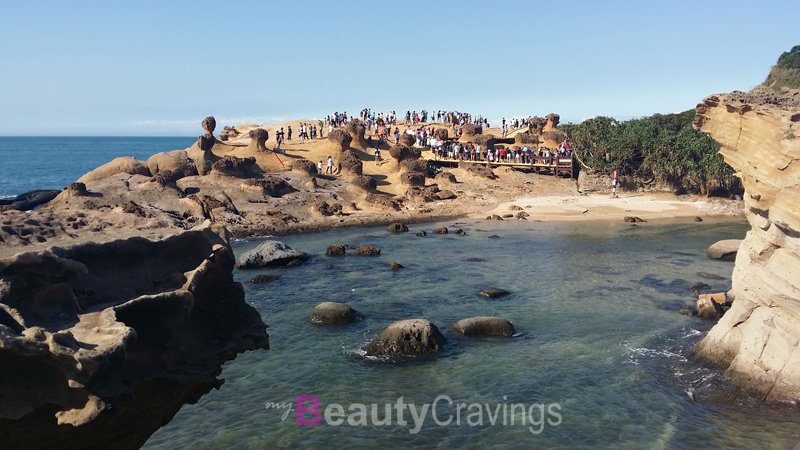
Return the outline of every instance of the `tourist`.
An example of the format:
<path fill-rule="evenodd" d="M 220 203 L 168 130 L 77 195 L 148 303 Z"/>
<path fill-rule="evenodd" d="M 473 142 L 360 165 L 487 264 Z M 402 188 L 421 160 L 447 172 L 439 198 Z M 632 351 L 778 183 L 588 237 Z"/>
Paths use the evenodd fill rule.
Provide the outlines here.
<path fill-rule="evenodd" d="M 327 174 L 331 174 L 332 176 L 333 170 L 333 159 L 331 155 L 329 155 L 327 159 L 326 175 Z"/>
<path fill-rule="evenodd" d="M 323 172 L 323 162 L 320 160 L 317 165 L 317 168 L 318 174 L 322 174 Z"/>
<path fill-rule="evenodd" d="M 380 162 L 381 160 L 380 148 L 376 148 L 374 154 L 375 162 Z"/>
<path fill-rule="evenodd" d="M 612 189 L 611 198 L 618 198 L 617 192 L 617 188 L 619 184 L 619 179 L 618 172 L 616 169 L 612 171 L 611 176 L 611 183 Z"/>
<path fill-rule="evenodd" d="M 287 133 L 286 138 L 289 142 L 290 141 L 292 140 L 292 127 L 289 125 L 287 129 Z"/>

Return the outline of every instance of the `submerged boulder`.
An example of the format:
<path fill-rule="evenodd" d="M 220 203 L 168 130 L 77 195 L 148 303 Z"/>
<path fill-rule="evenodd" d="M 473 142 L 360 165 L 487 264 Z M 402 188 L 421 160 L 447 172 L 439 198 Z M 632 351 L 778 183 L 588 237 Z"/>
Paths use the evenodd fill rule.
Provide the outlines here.
<path fill-rule="evenodd" d="M 345 245 L 339 244 L 332 244 L 327 247 L 326 252 L 326 256 L 341 256 L 345 255 L 346 249 Z"/>
<path fill-rule="evenodd" d="M 335 302 L 324 302 L 315 306 L 310 315 L 309 319 L 311 323 L 318 325 L 343 325 L 351 323 L 357 320 L 358 316 L 358 312 L 346 304 Z"/>
<path fill-rule="evenodd" d="M 387 227 L 387 231 L 394 233 L 406 232 L 409 231 L 408 227 L 405 225 L 401 223 L 392 223 Z"/>
<path fill-rule="evenodd" d="M 453 325 L 453 330 L 464 336 L 473 337 L 510 337 L 515 333 L 515 329 L 512 323 L 507 320 L 500 317 L 488 316 L 479 316 L 460 320 Z"/>
<path fill-rule="evenodd" d="M 510 292 L 503 289 L 493 288 L 485 288 L 480 291 L 480 295 L 484 297 L 491 298 L 496 298 L 505 296 L 510 294 Z"/>
<path fill-rule="evenodd" d="M 236 265 L 237 268 L 245 269 L 265 267 L 285 266 L 295 261 L 304 261 L 310 258 L 309 254 L 293 249 L 280 241 L 268 240 L 259 244 L 256 248 L 242 254 L 238 259 Z"/>
<path fill-rule="evenodd" d="M 372 341 L 366 346 L 365 351 L 368 356 L 400 357 L 414 357 L 434 354 L 440 352 L 444 345 L 444 337 L 436 326 L 428 320 L 422 319 L 408 319 L 394 322 L 387 327 Z"/>
<path fill-rule="evenodd" d="M 355 249 L 355 254 L 361 256 L 378 256 L 381 252 L 381 248 L 374 245 L 366 244 L 368 245 L 361 245 Z"/>

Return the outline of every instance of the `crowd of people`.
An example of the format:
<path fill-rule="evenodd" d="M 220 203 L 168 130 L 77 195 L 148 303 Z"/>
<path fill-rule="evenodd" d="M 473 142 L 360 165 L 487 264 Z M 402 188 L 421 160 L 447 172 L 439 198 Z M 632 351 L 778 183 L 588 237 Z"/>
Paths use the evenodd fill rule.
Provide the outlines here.
<path fill-rule="evenodd" d="M 430 143 L 431 148 L 437 160 L 467 161 L 479 161 L 491 163 L 498 163 L 502 162 L 520 164 L 540 164 L 551 165 L 555 163 L 557 159 L 572 158 L 572 151 L 567 140 L 562 142 L 556 151 L 545 147 L 523 146 L 507 147 L 503 145 L 498 145 L 493 148 L 482 148 L 479 144 L 453 142 L 448 140 L 440 141 L 433 137 Z"/>

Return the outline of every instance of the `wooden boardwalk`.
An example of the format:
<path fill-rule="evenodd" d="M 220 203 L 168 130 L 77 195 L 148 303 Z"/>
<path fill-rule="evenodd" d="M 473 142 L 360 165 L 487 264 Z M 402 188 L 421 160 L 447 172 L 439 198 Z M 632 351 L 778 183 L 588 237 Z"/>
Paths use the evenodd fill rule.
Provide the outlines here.
<path fill-rule="evenodd" d="M 534 157 L 530 163 L 502 162 L 491 162 L 483 160 L 462 160 L 443 158 L 428 158 L 428 161 L 442 163 L 453 163 L 478 164 L 487 165 L 491 167 L 500 167 L 502 166 L 520 168 L 531 169 L 538 173 L 542 171 L 547 171 L 556 176 L 563 174 L 568 174 L 570 178 L 574 178 L 574 166 L 572 158 L 544 158 Z"/>

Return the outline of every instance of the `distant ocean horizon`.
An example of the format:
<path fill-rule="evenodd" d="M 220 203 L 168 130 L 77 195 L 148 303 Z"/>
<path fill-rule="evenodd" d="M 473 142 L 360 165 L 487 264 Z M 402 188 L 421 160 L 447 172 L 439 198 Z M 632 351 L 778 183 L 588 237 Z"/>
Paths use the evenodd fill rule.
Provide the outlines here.
<path fill-rule="evenodd" d="M 16 196 L 24 192 L 36 189 L 62 189 L 87 172 L 117 157 L 128 156 L 144 160 L 155 153 L 186 148 L 192 145 L 197 137 L 185 136 L 156 136 L 152 137 L 138 136 L 0 136 L 0 197 Z"/>

